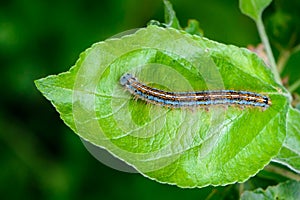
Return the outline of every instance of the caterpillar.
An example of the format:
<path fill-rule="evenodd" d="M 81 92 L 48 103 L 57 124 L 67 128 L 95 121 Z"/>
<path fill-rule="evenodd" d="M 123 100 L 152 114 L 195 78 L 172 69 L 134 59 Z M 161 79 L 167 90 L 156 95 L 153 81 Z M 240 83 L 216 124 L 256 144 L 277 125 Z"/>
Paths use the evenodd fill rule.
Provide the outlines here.
<path fill-rule="evenodd" d="M 271 101 L 269 97 L 264 95 L 248 91 L 230 90 L 207 90 L 191 92 L 174 92 L 166 91 L 151 87 L 139 82 L 137 78 L 131 74 L 127 73 L 120 77 L 120 84 L 128 90 L 132 94 L 134 95 L 136 99 L 140 99 L 145 101 L 149 103 L 164 106 L 170 108 L 200 107 L 205 107 L 215 105 L 237 105 L 241 107 L 248 106 L 267 108 L 271 105 Z"/>

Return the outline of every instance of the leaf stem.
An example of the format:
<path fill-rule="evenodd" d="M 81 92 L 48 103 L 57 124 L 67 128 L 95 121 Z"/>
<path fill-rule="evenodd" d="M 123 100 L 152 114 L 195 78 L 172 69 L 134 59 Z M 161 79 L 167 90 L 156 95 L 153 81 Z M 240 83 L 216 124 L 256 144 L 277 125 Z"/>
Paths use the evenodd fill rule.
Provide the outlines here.
<path fill-rule="evenodd" d="M 272 51 L 267 35 L 263 24 L 262 19 L 263 18 L 259 17 L 256 22 L 259 34 L 262 41 L 266 50 L 266 51 L 270 64 L 271 71 L 273 72 L 274 76 L 275 79 L 277 83 L 281 84 L 281 80 L 278 72 L 276 66 L 276 64 Z"/>
<path fill-rule="evenodd" d="M 281 73 L 283 70 L 288 60 L 291 56 L 293 54 L 298 52 L 299 50 L 300 52 L 300 44 L 298 44 L 298 45 L 291 49 L 284 49 L 280 51 L 280 53 L 277 63 L 277 68 L 279 73 Z"/>
<path fill-rule="evenodd" d="M 266 171 L 275 173 L 287 178 L 294 180 L 300 181 L 300 175 L 294 173 L 288 170 L 278 167 L 277 167 L 273 165 L 269 165 L 265 167 L 264 170 L 266 170 Z"/>
<path fill-rule="evenodd" d="M 280 53 L 277 63 L 277 68 L 279 73 L 281 73 L 283 70 L 287 62 L 291 55 L 291 51 L 289 50 L 282 50 Z"/>
<path fill-rule="evenodd" d="M 238 191 L 239 189 L 239 196 L 241 196 L 245 189 L 245 187 L 244 183 L 240 183 L 239 186 Z"/>
<path fill-rule="evenodd" d="M 290 93 L 294 92 L 296 89 L 300 87 L 300 79 L 298 80 L 291 85 L 288 89 Z"/>
<path fill-rule="evenodd" d="M 293 52 L 291 54 L 295 53 L 299 51 L 300 51 L 300 44 L 299 44 L 293 48 L 291 52 Z"/>
<path fill-rule="evenodd" d="M 213 196 L 214 195 L 218 192 L 216 189 L 213 189 L 211 193 L 204 199 L 206 200 L 210 200 Z"/>

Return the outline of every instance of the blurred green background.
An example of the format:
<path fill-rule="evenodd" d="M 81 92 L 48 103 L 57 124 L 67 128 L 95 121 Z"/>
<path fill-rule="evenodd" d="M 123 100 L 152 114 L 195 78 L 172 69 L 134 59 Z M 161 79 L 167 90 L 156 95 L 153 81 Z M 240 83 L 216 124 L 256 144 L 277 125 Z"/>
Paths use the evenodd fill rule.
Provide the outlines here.
<path fill-rule="evenodd" d="M 210 187 L 202 189 L 182 189 L 172 186 L 157 183 L 137 174 L 129 174 L 112 169 L 100 163 L 88 153 L 81 141 L 60 119 L 58 114 L 52 106 L 37 90 L 34 85 L 34 80 L 52 74 L 57 74 L 68 70 L 75 62 L 83 51 L 94 43 L 102 40 L 129 29 L 144 27 L 152 18 L 163 22 L 164 13 L 162 0 L 74 0 L 70 1 L 54 0 L 9 0 L 0 2 L 0 51 L 1 71 L 0 126 L 0 199 L 7 199 L 173 199 L 204 199 L 208 194 L 217 199 L 225 195 L 228 198 L 236 198 L 237 193 L 227 192 L 228 189 L 221 187 L 216 188 Z M 171 0 L 183 28 L 189 18 L 197 19 L 204 31 L 206 37 L 223 43 L 241 46 L 260 43 L 255 25 L 250 19 L 240 13 L 237 0 Z M 231 188 L 238 187 L 234 184 Z"/>

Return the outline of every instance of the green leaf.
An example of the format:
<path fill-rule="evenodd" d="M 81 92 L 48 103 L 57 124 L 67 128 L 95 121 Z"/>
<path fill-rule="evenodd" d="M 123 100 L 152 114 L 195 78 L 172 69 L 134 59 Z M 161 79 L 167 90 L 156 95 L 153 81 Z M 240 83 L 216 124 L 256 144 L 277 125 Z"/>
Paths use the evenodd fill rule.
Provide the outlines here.
<path fill-rule="evenodd" d="M 199 23 L 197 20 L 190 19 L 188 22 L 188 26 L 183 29 L 188 33 L 192 35 L 194 35 L 194 34 L 199 36 L 203 36 L 203 30 L 200 28 Z"/>
<path fill-rule="evenodd" d="M 200 28 L 199 23 L 197 20 L 191 19 L 188 22 L 188 26 L 183 29 L 181 27 L 179 21 L 176 16 L 176 14 L 171 3 L 167 0 L 164 0 L 165 10 L 165 24 L 162 24 L 166 27 L 174 28 L 179 30 L 184 30 L 188 33 L 192 35 L 193 35 L 203 36 L 203 30 Z M 152 20 L 147 24 L 150 25 L 155 25 L 164 27 L 161 23 L 154 20 Z"/>
<path fill-rule="evenodd" d="M 300 111 L 295 109 L 291 107 L 289 110 L 287 117 L 287 133 L 285 141 L 282 148 L 279 153 L 273 160 L 276 162 L 278 162 L 287 166 L 291 169 L 299 173 L 300 173 Z"/>
<path fill-rule="evenodd" d="M 165 22 L 168 28 L 169 27 L 170 27 L 180 30 L 182 29 L 180 25 L 179 21 L 176 16 L 176 14 L 171 3 L 167 0 L 164 0 L 165 12 L 164 10 L 165 14 Z"/>
<path fill-rule="evenodd" d="M 261 17 L 263 10 L 273 1 L 271 0 L 240 0 L 239 2 L 239 6 L 242 13 L 248 16 L 254 20 L 255 21 L 259 20 L 260 16 Z"/>
<path fill-rule="evenodd" d="M 241 199 L 242 200 L 251 200 L 255 199 L 256 200 L 266 200 L 275 199 L 294 200 L 299 199 L 300 195 L 300 182 L 294 181 L 287 181 L 287 182 L 279 184 L 276 186 L 269 187 L 265 190 L 261 189 L 258 189 L 254 191 L 246 191 L 242 194 Z"/>
<path fill-rule="evenodd" d="M 286 126 L 286 116 L 289 104 L 286 90 L 274 81 L 273 76 L 262 60 L 253 53 L 245 49 L 219 43 L 181 31 L 171 28 L 163 28 L 151 25 L 146 28 L 141 29 L 131 35 L 124 36 L 119 39 L 111 39 L 97 43 L 83 53 L 75 65 L 70 71 L 55 76 L 51 76 L 35 81 L 36 85 L 46 98 L 50 100 L 55 107 L 66 124 L 78 135 L 88 141 L 109 151 L 114 155 L 130 164 L 145 176 L 163 183 L 175 184 L 181 187 L 202 187 L 208 185 L 224 185 L 236 182 L 243 182 L 263 168 L 279 151 L 285 138 Z M 209 107 L 209 111 L 201 108 L 192 110 L 186 109 L 169 109 L 156 105 L 151 105 L 139 100 L 135 101 L 130 94 L 123 89 L 119 82 L 120 77 L 128 72 L 137 76 L 141 81 L 162 89 L 173 91 L 189 91 L 223 89 L 248 90 L 268 95 L 272 101 L 272 105 L 264 111 L 259 108 L 247 107 L 243 109 L 234 106 L 227 108 L 216 106 Z"/>

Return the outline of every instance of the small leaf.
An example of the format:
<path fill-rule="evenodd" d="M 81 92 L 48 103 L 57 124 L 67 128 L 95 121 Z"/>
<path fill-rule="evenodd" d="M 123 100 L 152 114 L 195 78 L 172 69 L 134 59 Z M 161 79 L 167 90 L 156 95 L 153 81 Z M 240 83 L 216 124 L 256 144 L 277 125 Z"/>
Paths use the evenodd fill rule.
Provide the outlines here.
<path fill-rule="evenodd" d="M 188 33 L 192 35 L 194 35 L 194 34 L 199 36 L 203 36 L 203 30 L 200 28 L 199 23 L 197 20 L 190 19 L 188 22 L 188 26 L 187 27 L 186 26 L 184 30 Z"/>
<path fill-rule="evenodd" d="M 291 107 L 289 110 L 287 117 L 287 133 L 285 141 L 281 150 L 277 156 L 273 159 L 276 162 L 278 162 L 287 166 L 291 169 L 299 173 L 300 173 L 300 111 Z"/>
<path fill-rule="evenodd" d="M 272 1 L 273 0 L 239 0 L 239 6 L 242 13 L 248 16 L 254 20 L 255 21 L 256 21 L 260 18 L 263 11 Z"/>
<path fill-rule="evenodd" d="M 252 199 L 259 200 L 266 200 L 275 199 L 294 200 L 299 199 L 300 195 L 300 182 L 296 181 L 287 181 L 287 182 L 276 185 L 278 186 L 273 186 L 269 187 L 265 190 L 261 189 L 259 189 L 252 191 L 246 191 L 242 194 L 241 199 L 242 200 L 254 200 Z"/>
<path fill-rule="evenodd" d="M 168 28 L 169 27 L 170 27 L 180 30 L 182 29 L 180 25 L 179 21 L 176 16 L 176 14 L 171 3 L 167 0 L 164 0 L 165 10 L 165 22 Z"/>
<path fill-rule="evenodd" d="M 151 25 L 146 28 L 141 29 L 133 34 L 96 43 L 82 54 L 76 64 L 67 72 L 55 76 L 51 76 L 35 81 L 36 85 L 46 98 L 50 100 L 60 114 L 65 123 L 77 134 L 84 139 L 107 150 L 130 165 L 134 167 L 145 176 L 163 183 L 175 184 L 181 187 L 203 187 L 207 185 L 224 185 L 236 182 L 243 182 L 261 170 L 279 151 L 285 138 L 286 126 L 286 116 L 289 104 L 286 90 L 274 81 L 273 76 L 262 60 L 253 53 L 245 49 L 218 43 L 204 38 L 171 28 L 163 28 Z M 124 90 L 119 82 L 120 76 L 129 72 L 137 76 L 142 82 L 154 84 L 161 89 L 167 89 L 171 91 L 189 91 L 223 89 L 248 90 L 268 95 L 272 101 L 272 105 L 264 111 L 259 108 L 248 107 L 244 109 L 237 107 L 226 108 L 213 106 L 207 111 L 201 108 L 193 110 L 181 109 L 169 109 L 156 105 L 146 104 L 142 101 L 135 101 L 129 93 Z"/>

